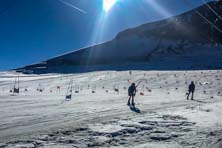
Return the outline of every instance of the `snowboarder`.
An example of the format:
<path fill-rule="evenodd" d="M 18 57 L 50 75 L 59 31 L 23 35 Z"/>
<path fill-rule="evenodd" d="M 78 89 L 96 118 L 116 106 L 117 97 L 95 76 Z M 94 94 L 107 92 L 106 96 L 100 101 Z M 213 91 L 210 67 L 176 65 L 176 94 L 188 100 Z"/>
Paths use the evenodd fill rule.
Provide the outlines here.
<path fill-rule="evenodd" d="M 194 90 L 195 92 L 195 86 L 193 80 L 189 86 L 189 90 L 187 91 L 189 91 L 187 95 L 187 100 L 189 100 L 189 96 L 191 92 L 192 93 L 191 100 L 193 100 Z"/>
<path fill-rule="evenodd" d="M 130 101 L 132 97 L 132 106 L 134 106 L 135 105 L 134 100 L 134 98 L 136 94 L 136 88 L 135 83 L 132 83 L 130 87 L 128 89 L 128 93 L 129 97 L 127 105 L 130 105 Z"/>

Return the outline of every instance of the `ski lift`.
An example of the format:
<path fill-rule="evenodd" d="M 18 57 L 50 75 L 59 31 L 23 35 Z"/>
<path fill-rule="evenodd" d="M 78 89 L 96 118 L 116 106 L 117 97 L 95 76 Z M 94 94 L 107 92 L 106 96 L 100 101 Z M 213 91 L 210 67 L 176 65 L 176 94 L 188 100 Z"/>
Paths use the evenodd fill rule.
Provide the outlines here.
<path fill-rule="evenodd" d="M 74 81 L 70 80 L 67 91 L 65 99 L 66 100 L 68 101 L 72 99 L 72 88 L 73 82 Z"/>

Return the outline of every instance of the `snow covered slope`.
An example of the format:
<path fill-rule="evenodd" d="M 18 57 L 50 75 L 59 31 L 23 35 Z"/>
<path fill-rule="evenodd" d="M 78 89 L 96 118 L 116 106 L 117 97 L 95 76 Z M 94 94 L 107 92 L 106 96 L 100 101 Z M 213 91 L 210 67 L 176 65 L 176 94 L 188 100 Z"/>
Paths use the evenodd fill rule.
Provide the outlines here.
<path fill-rule="evenodd" d="M 222 112 L 222 71 L 131 71 L 131 76 L 129 71 L 101 71 L 81 74 L 57 75 L 59 74 L 37 75 L 20 75 L 20 94 L 12 96 L 9 91 L 12 87 L 16 74 L 5 72 L 0 74 L 0 148 L 60 148 L 113 147 L 158 148 L 211 148 L 221 143 L 222 127 L 222 120 L 221 116 Z M 131 82 L 141 82 L 138 86 L 138 92 L 135 99 L 137 110 L 126 105 L 128 97 L 127 94 L 127 89 Z M 196 89 L 194 97 L 194 101 L 186 100 L 187 87 L 192 79 L 195 83 Z M 72 100 L 68 101 L 64 100 L 67 90 L 68 84 L 71 79 L 73 80 L 73 95 Z M 36 90 L 40 87 L 45 90 L 42 93 Z M 114 91 L 115 88 L 119 89 L 119 93 Z M 56 88 L 60 85 L 60 91 Z M 139 95 L 142 91 L 145 95 Z M 79 93 L 74 92 L 79 89 Z M 95 89 L 95 93 L 91 92 Z"/>
<path fill-rule="evenodd" d="M 120 33 L 111 41 L 69 53 L 47 60 L 41 63 L 27 66 L 22 68 L 25 72 L 30 71 L 36 73 L 61 72 L 67 73 L 72 72 L 102 70 L 108 69 L 106 70 L 143 69 L 169 70 L 174 69 L 222 69 L 222 44 L 222 32 L 219 32 L 216 28 L 222 29 L 222 21 L 205 5 L 180 15 L 156 22 L 145 24 L 141 26 L 124 31 Z M 209 5 L 213 8 L 215 12 L 222 16 L 222 2 L 210 2 Z M 214 23 L 216 27 L 212 27 L 204 18 L 207 18 L 209 21 Z"/>

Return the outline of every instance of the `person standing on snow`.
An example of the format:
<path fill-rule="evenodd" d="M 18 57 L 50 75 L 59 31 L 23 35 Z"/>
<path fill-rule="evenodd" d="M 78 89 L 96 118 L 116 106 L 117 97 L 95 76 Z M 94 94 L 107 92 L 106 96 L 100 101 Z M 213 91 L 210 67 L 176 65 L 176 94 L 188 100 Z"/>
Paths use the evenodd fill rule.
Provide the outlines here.
<path fill-rule="evenodd" d="M 132 83 L 130 87 L 128 89 L 128 93 L 129 97 L 127 105 L 130 105 L 130 101 L 132 97 L 132 106 L 134 106 L 135 105 L 134 100 L 134 98 L 136 94 L 136 88 L 135 83 Z"/>
<path fill-rule="evenodd" d="M 189 86 L 189 90 L 187 91 L 189 91 L 187 96 L 187 100 L 189 100 L 189 96 L 191 92 L 192 93 L 191 100 L 193 100 L 194 90 L 195 92 L 195 86 L 193 80 Z"/>

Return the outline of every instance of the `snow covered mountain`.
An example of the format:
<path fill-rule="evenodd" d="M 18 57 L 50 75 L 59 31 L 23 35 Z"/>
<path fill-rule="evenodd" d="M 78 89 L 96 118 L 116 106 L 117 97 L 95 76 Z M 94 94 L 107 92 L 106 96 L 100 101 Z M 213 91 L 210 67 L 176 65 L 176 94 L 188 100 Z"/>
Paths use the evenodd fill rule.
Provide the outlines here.
<path fill-rule="evenodd" d="M 37 64 L 27 66 L 18 70 L 25 72 L 43 73 L 56 72 L 68 73 L 72 72 L 100 70 L 119 70 L 134 69 L 167 70 L 184 69 L 182 70 L 203 69 L 222 69 L 222 31 L 222 21 L 218 15 L 222 16 L 222 2 L 209 2 L 209 6 L 205 5 L 199 7 L 186 13 L 153 23 L 148 23 L 135 28 L 129 29 L 120 33 L 111 41 L 79 50 L 53 58 L 47 60 Z"/>

